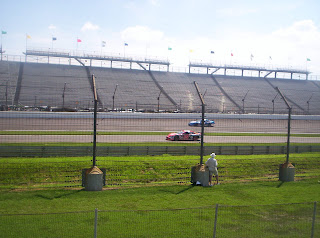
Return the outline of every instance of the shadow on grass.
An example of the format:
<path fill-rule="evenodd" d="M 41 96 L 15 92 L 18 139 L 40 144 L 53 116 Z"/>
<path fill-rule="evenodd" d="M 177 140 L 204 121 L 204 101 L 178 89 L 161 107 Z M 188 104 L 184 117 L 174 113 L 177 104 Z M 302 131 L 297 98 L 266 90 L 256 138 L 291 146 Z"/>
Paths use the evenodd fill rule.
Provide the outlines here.
<path fill-rule="evenodd" d="M 286 181 L 281 181 L 277 186 L 277 188 L 280 188 L 285 182 Z"/>
<path fill-rule="evenodd" d="M 42 194 L 37 194 L 34 196 L 41 198 L 49 200 L 51 200 L 59 198 L 65 197 L 76 194 L 84 190 L 75 190 L 73 191 L 62 191 L 56 192 L 58 191 L 54 191 L 51 193 L 47 192 Z"/>
<path fill-rule="evenodd" d="M 177 189 L 176 188 L 172 189 L 172 190 L 168 188 L 169 189 L 160 189 L 161 191 L 166 192 L 177 195 L 187 191 L 193 188 L 195 186 L 193 185 L 188 185 L 187 187 L 183 186 L 183 189 L 177 191 Z"/>
<path fill-rule="evenodd" d="M 187 185 L 189 186 L 174 194 L 178 194 L 177 195 L 189 190 L 193 188 L 195 186 L 193 185 Z"/>

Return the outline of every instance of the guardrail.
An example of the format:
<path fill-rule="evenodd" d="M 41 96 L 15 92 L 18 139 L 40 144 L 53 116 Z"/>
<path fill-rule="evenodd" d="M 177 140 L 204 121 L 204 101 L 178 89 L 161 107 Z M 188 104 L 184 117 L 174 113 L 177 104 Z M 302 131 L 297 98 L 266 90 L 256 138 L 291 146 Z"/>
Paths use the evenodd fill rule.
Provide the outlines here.
<path fill-rule="evenodd" d="M 0 146 L 0 157 L 69 157 L 88 156 L 92 156 L 92 147 L 86 146 Z M 97 156 L 135 156 L 137 155 L 141 156 L 169 154 L 170 155 L 200 155 L 200 147 L 196 146 L 97 146 Z M 223 155 L 241 155 L 264 154 L 286 154 L 286 146 L 204 146 L 204 154 L 210 154 L 213 150 L 216 154 Z M 299 146 L 290 146 L 290 153 L 320 152 L 320 146 Z"/>

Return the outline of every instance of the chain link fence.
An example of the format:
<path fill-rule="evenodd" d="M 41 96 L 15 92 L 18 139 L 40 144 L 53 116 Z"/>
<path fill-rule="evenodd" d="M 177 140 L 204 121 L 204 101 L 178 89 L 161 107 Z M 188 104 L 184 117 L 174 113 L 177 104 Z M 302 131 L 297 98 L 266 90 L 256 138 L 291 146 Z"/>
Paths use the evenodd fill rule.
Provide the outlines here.
<path fill-rule="evenodd" d="M 50 146 L 80 147 L 76 150 L 87 152 L 83 147 L 92 145 L 93 124 L 97 125 L 97 145 L 106 147 L 117 146 L 178 146 L 184 142 L 186 147 L 198 145 L 202 104 L 195 86 L 197 85 L 204 99 L 206 119 L 216 122 L 205 128 L 203 141 L 208 145 L 220 144 L 229 146 L 242 144 L 246 146 L 271 144 L 276 146 L 285 144 L 288 124 L 287 107 L 276 88 L 280 88 L 292 108 L 291 143 L 309 146 L 320 145 L 320 99 L 318 82 L 307 80 L 293 80 L 274 78 L 234 77 L 226 75 L 162 72 L 150 70 L 142 63 L 133 63 L 136 67 L 128 69 L 92 66 L 89 62 L 72 59 L 78 65 L 68 64 L 40 64 L 28 62 L 0 61 L 0 139 L 2 146 L 0 150 L 0 158 L 7 154 L 17 151 L 17 146 L 23 146 L 24 152 L 20 156 L 41 156 L 39 148 L 51 156 L 57 156 L 56 149 Z M 95 78 L 98 108 L 97 123 L 93 123 L 93 74 Z M 181 141 L 171 141 L 174 137 L 166 137 L 171 133 L 176 133 Z M 72 155 L 72 151 L 65 154 Z"/>
<path fill-rule="evenodd" d="M 268 238 L 272 237 L 291 238 L 296 237 L 298 238 L 307 237 L 315 238 L 320 236 L 320 213 L 316 202 L 312 203 L 279 204 L 269 205 L 237 206 L 220 205 L 195 208 L 158 210 L 134 210 L 126 211 L 112 210 L 114 211 L 104 210 L 86 211 L 63 213 L 36 214 L 4 214 L 0 215 L 0 232 L 3 237 L 63 237 L 67 238 L 80 237 L 173 237 L 206 237 L 223 238 L 221 237 L 236 238 Z"/>

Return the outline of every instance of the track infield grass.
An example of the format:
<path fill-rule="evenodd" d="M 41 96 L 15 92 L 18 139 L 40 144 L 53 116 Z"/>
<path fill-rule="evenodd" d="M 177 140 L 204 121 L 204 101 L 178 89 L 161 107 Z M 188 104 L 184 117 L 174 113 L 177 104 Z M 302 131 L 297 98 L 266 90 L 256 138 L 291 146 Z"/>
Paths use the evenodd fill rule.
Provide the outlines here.
<path fill-rule="evenodd" d="M 320 185 L 318 179 L 308 179 L 303 181 L 283 183 L 278 181 L 268 182 L 231 183 L 211 187 L 191 186 L 161 186 L 106 190 L 99 192 L 89 192 L 81 190 L 49 190 L 1 192 L 1 220 L 0 228 L 1 234 L 7 237 L 93 237 L 94 211 L 95 207 L 99 209 L 98 226 L 98 237 L 212 237 L 215 209 L 215 204 L 241 206 L 239 207 L 220 207 L 217 234 L 222 237 L 303 237 L 310 232 L 313 202 L 319 199 L 320 191 Z M 319 222 L 316 222 L 316 234 L 320 233 Z M 31 214 L 3 216 L 2 214 Z M 307 204 L 287 204 L 288 203 L 303 203 L 311 202 Z M 268 205 L 270 204 L 285 204 L 287 205 Z"/>
<path fill-rule="evenodd" d="M 297 237 L 306 219 L 310 220 L 312 212 L 312 202 L 319 201 L 320 193 L 320 177 L 314 177 L 283 183 L 279 181 L 231 182 L 225 183 L 212 187 L 206 187 L 187 185 L 172 185 L 111 188 L 98 192 L 90 192 L 78 189 L 7 190 L 0 191 L 0 217 L 1 221 L 0 230 L 1 234 L 10 234 L 5 237 L 87 237 L 93 235 L 94 208 L 99 208 L 99 237 L 185 237 L 212 236 L 212 228 L 206 234 L 204 225 L 213 226 L 215 205 L 244 206 L 229 209 L 223 208 L 219 218 L 218 235 L 225 237 L 241 237 L 240 229 L 245 227 L 247 237 Z M 47 162 L 71 160 L 76 161 L 80 158 L 1 158 L 1 163 L 14 162 L 14 163 Z M 271 156 L 269 155 L 254 156 L 219 156 L 220 161 L 230 158 L 234 160 L 253 160 Z M 145 158 L 129 157 L 111 158 L 115 160 L 137 161 L 142 160 L 162 161 L 163 157 L 158 156 Z M 305 154 L 292 154 L 290 158 L 295 161 L 311 156 L 314 160 L 319 158 L 319 153 Z M 280 229 L 276 228 L 280 220 L 272 220 L 273 214 L 279 212 L 284 222 Z M 184 161 L 195 156 L 170 156 L 166 155 L 165 160 L 174 159 Z M 271 159 L 284 160 L 285 155 L 273 155 Z M 293 227 L 289 221 L 292 217 L 297 218 L 298 223 Z M 306 203 L 311 203 L 306 205 L 293 204 L 280 206 L 271 204 Z M 261 227 L 260 220 L 263 216 L 263 230 Z M 121 233 L 121 229 L 126 230 L 126 234 Z M 16 214 L 31 214 L 26 216 Z M 320 233 L 318 225 L 316 232 Z M 300 211 L 306 211 L 303 215 Z M 222 228 L 228 225 L 228 229 Z M 154 233 L 150 234 L 150 228 Z M 13 214 L 9 216 L 5 214 Z"/>

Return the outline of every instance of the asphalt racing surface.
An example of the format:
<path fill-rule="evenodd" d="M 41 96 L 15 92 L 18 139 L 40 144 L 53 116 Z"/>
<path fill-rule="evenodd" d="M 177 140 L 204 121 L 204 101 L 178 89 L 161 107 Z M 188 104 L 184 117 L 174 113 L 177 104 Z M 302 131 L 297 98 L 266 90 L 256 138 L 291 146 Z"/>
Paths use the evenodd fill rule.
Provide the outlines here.
<path fill-rule="evenodd" d="M 190 119 L 150 118 L 100 118 L 97 122 L 97 131 L 134 132 L 152 132 L 156 131 L 165 132 L 176 132 L 182 130 L 192 130 L 198 132 L 202 131 L 200 127 L 188 127 Z M 0 131 L 10 131 L 14 130 L 19 131 L 93 131 L 93 120 L 89 118 L 0 118 Z M 216 123 L 214 127 L 206 127 L 204 132 L 255 133 L 287 133 L 287 120 L 281 119 L 216 119 L 206 117 L 209 119 L 214 119 Z M 52 135 L 48 132 L 49 135 L 0 135 L 0 142 L 4 143 L 45 142 L 92 142 L 92 136 L 88 135 Z M 209 143 L 284 143 L 288 139 L 284 136 L 204 136 L 204 142 Z M 97 134 L 97 142 L 126 142 L 130 143 L 139 142 L 165 142 L 165 135 L 101 135 Z M 306 134 L 310 133 L 320 133 L 320 120 L 292 120 L 291 125 L 291 134 L 302 133 Z M 291 137 L 291 143 L 320 143 L 320 137 Z M 190 141 L 190 143 L 200 143 L 198 142 Z M 180 142 L 171 142 L 175 144 Z"/>

